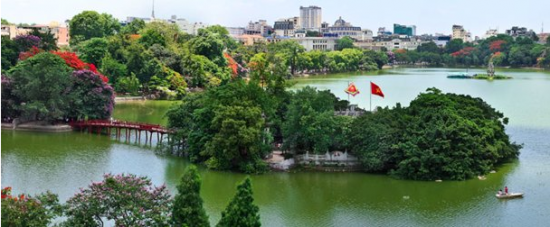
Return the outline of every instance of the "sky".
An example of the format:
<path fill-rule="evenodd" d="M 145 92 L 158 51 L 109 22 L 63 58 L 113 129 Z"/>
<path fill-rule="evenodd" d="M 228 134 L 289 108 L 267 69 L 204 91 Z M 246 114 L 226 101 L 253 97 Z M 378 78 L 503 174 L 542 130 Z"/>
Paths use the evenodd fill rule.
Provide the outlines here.
<path fill-rule="evenodd" d="M 471 32 L 473 36 L 482 36 L 490 28 L 498 28 L 500 33 L 513 26 L 527 27 L 539 33 L 544 22 L 544 32 L 550 32 L 550 0 L 397 0 L 389 1 L 379 0 L 375 1 L 369 0 L 230 0 L 155 0 L 155 18 L 169 19 L 172 14 L 192 22 L 200 22 L 231 27 L 245 27 L 249 21 L 264 19 L 271 25 L 278 19 L 299 16 L 299 7 L 314 5 L 322 8 L 322 19 L 332 25 L 339 16 L 354 26 L 360 26 L 364 29 L 370 29 L 376 32 L 380 26 L 392 31 L 394 23 L 417 26 L 417 34 L 451 33 L 451 28 L 453 24 L 463 25 L 465 29 Z M 15 23 L 29 23 L 46 24 L 52 21 L 62 22 L 85 10 L 91 10 L 111 14 L 120 20 L 125 20 L 127 16 L 146 17 L 151 17 L 152 4 L 153 0 L 1 0 L 1 17 Z"/>

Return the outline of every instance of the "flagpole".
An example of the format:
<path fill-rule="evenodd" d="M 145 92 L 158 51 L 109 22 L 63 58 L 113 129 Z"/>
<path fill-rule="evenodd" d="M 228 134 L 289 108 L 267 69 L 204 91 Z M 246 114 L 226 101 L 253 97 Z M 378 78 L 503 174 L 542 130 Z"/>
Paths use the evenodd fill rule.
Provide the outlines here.
<path fill-rule="evenodd" d="M 370 112 L 372 112 L 372 81 L 370 85 L 371 86 L 370 99 L 369 103 L 370 107 Z"/>
<path fill-rule="evenodd" d="M 350 95 L 347 91 L 348 99 L 348 104 L 350 104 Z M 348 86 L 349 88 L 350 83 L 348 80 Z"/>

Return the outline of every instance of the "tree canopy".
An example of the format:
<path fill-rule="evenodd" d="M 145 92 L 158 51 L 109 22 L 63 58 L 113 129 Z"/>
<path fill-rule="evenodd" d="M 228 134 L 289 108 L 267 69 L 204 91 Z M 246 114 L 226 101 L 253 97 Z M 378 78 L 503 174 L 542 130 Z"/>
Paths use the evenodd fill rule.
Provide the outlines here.
<path fill-rule="evenodd" d="M 388 173 L 400 178 L 420 180 L 432 180 L 439 179 L 462 180 L 485 174 L 494 169 L 497 164 L 514 159 L 518 157 L 521 146 L 510 142 L 509 137 L 505 132 L 504 126 L 509 120 L 482 100 L 465 95 L 445 94 L 434 88 L 430 88 L 427 93 L 420 94 L 406 109 L 398 105 L 394 109 L 380 108 L 375 113 L 362 116 L 355 120 L 351 132 L 350 144 L 352 145 L 352 151 L 358 155 L 366 171 Z"/>

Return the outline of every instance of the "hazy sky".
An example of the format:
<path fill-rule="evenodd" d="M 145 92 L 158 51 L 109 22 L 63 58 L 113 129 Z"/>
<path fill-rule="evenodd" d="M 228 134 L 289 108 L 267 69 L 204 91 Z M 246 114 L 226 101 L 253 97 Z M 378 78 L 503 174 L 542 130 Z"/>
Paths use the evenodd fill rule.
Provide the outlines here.
<path fill-rule="evenodd" d="M 440 33 L 451 34 L 451 25 L 456 24 L 462 25 L 474 35 L 483 35 L 488 28 L 498 28 L 500 33 L 514 25 L 522 26 L 532 29 L 539 33 L 543 22 L 545 32 L 550 32 L 550 0 L 395 0 L 391 1 L 375 0 L 224 0 L 155 0 L 155 14 L 157 18 L 169 18 L 172 14 L 193 22 L 198 21 L 210 24 L 219 24 L 225 26 L 245 26 L 250 20 L 266 19 L 271 26 L 277 19 L 295 16 L 299 16 L 299 7 L 313 5 L 322 7 L 323 20 L 332 24 L 340 16 L 353 25 L 370 29 L 376 32 L 379 26 L 392 30 L 393 23 L 397 23 L 417 26 L 417 34 L 432 33 Z M 108 13 L 121 20 L 125 20 L 127 16 L 151 17 L 152 0 L 1 0 L 1 17 L 11 22 L 38 23 L 47 23 L 54 20 L 61 22 L 68 19 L 84 10 L 92 10 Z"/>

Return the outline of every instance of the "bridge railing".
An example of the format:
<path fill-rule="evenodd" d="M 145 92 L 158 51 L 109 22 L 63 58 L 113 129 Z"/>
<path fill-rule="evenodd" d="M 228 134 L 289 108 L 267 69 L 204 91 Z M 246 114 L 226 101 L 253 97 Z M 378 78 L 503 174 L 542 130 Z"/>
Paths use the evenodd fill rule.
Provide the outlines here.
<path fill-rule="evenodd" d="M 74 127 L 91 126 L 97 126 L 114 127 L 129 128 L 142 130 L 155 131 L 159 131 L 170 132 L 172 131 L 160 125 L 156 124 L 151 124 L 134 122 L 114 120 L 85 120 L 83 121 L 73 121 L 69 122 L 70 125 Z"/>

